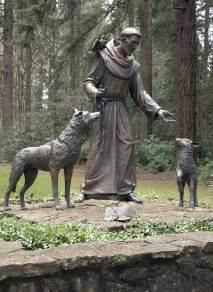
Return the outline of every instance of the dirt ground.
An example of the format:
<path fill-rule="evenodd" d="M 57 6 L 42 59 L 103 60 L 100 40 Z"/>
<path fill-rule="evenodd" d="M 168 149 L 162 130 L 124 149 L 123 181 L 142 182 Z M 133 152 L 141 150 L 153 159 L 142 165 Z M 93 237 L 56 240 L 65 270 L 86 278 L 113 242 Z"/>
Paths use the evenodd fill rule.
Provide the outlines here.
<path fill-rule="evenodd" d="M 6 213 L 10 216 L 23 219 L 27 221 L 39 223 L 49 223 L 54 225 L 64 223 L 88 223 L 93 224 L 102 228 L 111 229 L 119 229 L 132 224 L 132 221 L 126 222 L 119 222 L 115 221 L 111 222 L 106 222 L 104 219 L 104 212 L 107 207 L 112 206 L 118 206 L 127 205 L 134 210 L 137 216 L 155 222 L 160 222 L 173 223 L 177 221 L 194 219 L 201 220 L 213 220 L 213 208 L 194 208 L 196 209 L 182 208 L 178 207 L 176 203 L 164 202 L 145 202 L 141 205 L 130 202 L 122 202 L 110 200 L 100 200 L 90 199 L 80 203 L 75 203 L 75 208 L 67 209 L 64 202 L 62 202 L 63 210 L 55 210 L 53 201 L 37 202 L 32 202 L 27 204 L 27 210 L 21 210 L 19 204 L 11 204 L 11 210 Z M 0 211 L 4 212 L 2 206 Z"/>

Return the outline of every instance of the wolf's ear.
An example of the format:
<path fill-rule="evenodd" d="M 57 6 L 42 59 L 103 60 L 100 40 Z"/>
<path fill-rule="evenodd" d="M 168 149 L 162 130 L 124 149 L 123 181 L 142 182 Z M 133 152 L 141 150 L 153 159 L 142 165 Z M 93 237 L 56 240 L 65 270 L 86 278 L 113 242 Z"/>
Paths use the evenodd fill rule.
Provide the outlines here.
<path fill-rule="evenodd" d="M 82 112 L 77 110 L 75 107 L 74 112 L 74 116 L 78 116 L 82 114 Z"/>

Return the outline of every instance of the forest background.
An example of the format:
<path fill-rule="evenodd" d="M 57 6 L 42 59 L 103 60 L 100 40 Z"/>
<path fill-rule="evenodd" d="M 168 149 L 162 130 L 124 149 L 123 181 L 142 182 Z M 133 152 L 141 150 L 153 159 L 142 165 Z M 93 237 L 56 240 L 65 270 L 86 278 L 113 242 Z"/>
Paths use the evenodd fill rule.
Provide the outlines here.
<path fill-rule="evenodd" d="M 130 113 L 136 146 L 137 160 L 138 165 L 153 171 L 164 171 L 174 167 L 175 155 L 175 137 L 187 137 L 199 143 L 199 147 L 196 155 L 201 171 L 207 174 L 213 172 L 213 6 L 213 0 L 196 1 L 192 0 L 50 0 L 0 0 L 0 32 L 1 36 L 0 51 L 1 80 L 0 85 L 0 162 L 11 161 L 17 151 L 24 147 L 40 145 L 56 138 L 70 120 L 75 108 L 80 109 L 86 109 L 91 108 L 82 89 L 82 84 L 95 54 L 90 51 L 94 41 L 101 38 L 108 40 L 113 37 L 118 37 L 121 30 L 129 26 L 133 26 L 141 30 L 143 37 L 139 49 L 135 52 L 135 57 L 141 64 L 141 73 L 147 91 L 162 107 L 174 113 L 177 122 L 168 124 L 159 120 L 153 121 L 147 119 L 129 97 L 127 106 Z M 82 146 L 81 161 L 85 162 L 89 147 L 89 140 Z"/>

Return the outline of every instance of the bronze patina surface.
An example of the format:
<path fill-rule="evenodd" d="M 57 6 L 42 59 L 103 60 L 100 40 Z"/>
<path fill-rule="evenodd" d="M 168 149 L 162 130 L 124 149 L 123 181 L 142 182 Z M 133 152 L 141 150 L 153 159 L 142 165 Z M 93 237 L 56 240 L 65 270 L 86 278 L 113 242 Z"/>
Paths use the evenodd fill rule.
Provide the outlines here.
<path fill-rule="evenodd" d="M 154 118 L 159 116 L 166 121 L 171 121 L 172 114 L 162 109 L 150 96 L 145 90 L 142 81 L 139 70 L 140 64 L 134 60 L 133 52 L 138 46 L 141 36 L 139 32 L 133 28 L 129 28 L 120 33 L 120 41 L 113 39 L 108 42 L 99 42 L 99 47 L 96 42 L 94 62 L 84 83 L 84 89 L 89 99 L 93 104 L 96 109 L 100 110 L 102 116 L 100 120 L 94 123 L 93 132 L 92 145 L 88 160 L 85 180 L 82 186 L 81 193 L 87 197 L 95 195 L 115 194 L 123 197 L 128 196 L 131 201 L 135 200 L 132 194 L 136 185 L 135 150 L 129 115 L 125 103 L 129 95 L 141 109 L 149 116 Z"/>

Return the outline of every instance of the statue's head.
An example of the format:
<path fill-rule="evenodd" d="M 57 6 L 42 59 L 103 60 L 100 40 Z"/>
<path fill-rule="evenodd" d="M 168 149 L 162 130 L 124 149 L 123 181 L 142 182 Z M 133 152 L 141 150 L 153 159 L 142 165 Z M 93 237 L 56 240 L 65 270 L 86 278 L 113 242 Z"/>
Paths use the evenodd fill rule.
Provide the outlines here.
<path fill-rule="evenodd" d="M 130 27 L 125 29 L 120 33 L 120 39 L 122 46 L 123 51 L 124 51 L 127 56 L 131 56 L 134 51 L 138 46 L 141 38 L 142 36 L 140 32 L 135 28 Z"/>
<path fill-rule="evenodd" d="M 127 37 L 135 35 L 136 36 L 140 39 L 142 36 L 140 32 L 136 28 L 131 27 L 124 29 L 120 34 L 121 39 L 123 37 Z"/>

